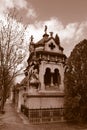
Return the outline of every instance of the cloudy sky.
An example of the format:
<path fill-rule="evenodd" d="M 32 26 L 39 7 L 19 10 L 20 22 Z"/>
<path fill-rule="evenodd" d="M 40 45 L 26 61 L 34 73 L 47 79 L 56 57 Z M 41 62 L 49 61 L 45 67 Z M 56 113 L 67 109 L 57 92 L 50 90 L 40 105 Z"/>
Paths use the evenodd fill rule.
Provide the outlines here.
<path fill-rule="evenodd" d="M 44 26 L 47 25 L 48 27 L 48 34 L 50 31 L 54 31 L 54 37 L 56 33 L 58 34 L 60 38 L 61 44 L 64 48 L 65 49 L 64 53 L 68 56 L 70 55 L 70 53 L 76 44 L 80 41 L 84 39 L 87 39 L 87 0 L 0 0 L 0 19 L 2 19 L 3 13 L 4 12 L 8 12 L 10 9 L 10 11 L 15 7 L 18 12 L 18 15 L 23 18 L 22 24 L 27 24 L 28 28 L 27 29 L 26 36 L 28 40 L 31 35 L 35 36 L 34 37 L 34 41 L 36 41 L 41 39 L 44 32 Z"/>

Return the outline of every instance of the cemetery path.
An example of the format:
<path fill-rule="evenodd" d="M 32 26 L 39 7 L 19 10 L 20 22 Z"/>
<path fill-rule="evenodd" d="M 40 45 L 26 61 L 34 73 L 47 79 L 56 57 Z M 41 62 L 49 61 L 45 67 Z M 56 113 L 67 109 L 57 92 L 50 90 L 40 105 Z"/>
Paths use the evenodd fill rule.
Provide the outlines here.
<path fill-rule="evenodd" d="M 5 108 L 5 113 L 6 114 L 0 115 L 0 130 L 87 130 L 87 124 L 86 126 L 69 124 L 65 123 L 55 123 L 47 124 L 33 125 L 29 124 L 29 122 L 27 118 L 20 113 L 18 113 L 14 107 L 14 105 L 10 103 L 6 103 Z"/>

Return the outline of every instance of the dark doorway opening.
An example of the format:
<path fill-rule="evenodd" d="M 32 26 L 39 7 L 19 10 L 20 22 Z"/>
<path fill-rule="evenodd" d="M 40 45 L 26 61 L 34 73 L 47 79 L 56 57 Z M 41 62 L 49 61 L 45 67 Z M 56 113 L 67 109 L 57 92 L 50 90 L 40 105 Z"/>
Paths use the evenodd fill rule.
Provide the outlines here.
<path fill-rule="evenodd" d="M 51 72 L 50 68 L 46 68 L 46 71 L 44 77 L 44 84 L 46 85 L 50 85 L 51 83 Z"/>
<path fill-rule="evenodd" d="M 55 69 L 53 75 L 53 84 L 55 85 L 59 85 L 60 83 L 60 79 L 61 81 L 59 71 L 58 69 Z"/>

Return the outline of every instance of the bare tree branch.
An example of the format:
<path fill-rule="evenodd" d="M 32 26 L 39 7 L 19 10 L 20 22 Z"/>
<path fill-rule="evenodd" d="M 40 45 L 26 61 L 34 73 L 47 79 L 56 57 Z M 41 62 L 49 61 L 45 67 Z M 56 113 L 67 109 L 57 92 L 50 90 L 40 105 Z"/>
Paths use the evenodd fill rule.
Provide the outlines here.
<path fill-rule="evenodd" d="M 26 26 L 20 25 L 22 24 L 18 22 L 14 19 L 16 16 L 14 11 L 13 14 L 7 14 L 5 19 L 6 21 L 6 23 L 5 23 L 2 21 L 0 21 L 0 63 L 1 61 L 0 68 L 0 74 L 1 72 L 0 79 L 0 84 L 2 85 L 3 93 L 3 98 L 1 98 L 5 101 L 7 99 L 3 99 L 6 98 L 11 85 L 12 85 L 12 82 L 16 76 L 21 75 L 21 73 L 20 73 L 23 68 L 21 65 L 25 57 L 25 53 L 26 51 L 23 47 L 24 42 L 23 38 L 24 40 L 24 34 L 26 30 Z M 4 103 L 2 103 L 3 105 L 4 108 Z"/>

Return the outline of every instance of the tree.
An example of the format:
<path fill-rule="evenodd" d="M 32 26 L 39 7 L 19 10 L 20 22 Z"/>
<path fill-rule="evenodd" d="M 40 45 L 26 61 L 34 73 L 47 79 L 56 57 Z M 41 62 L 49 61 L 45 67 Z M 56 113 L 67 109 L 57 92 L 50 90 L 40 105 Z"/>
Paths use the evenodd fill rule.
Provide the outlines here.
<path fill-rule="evenodd" d="M 71 54 L 69 58 L 68 58 L 66 70 L 65 75 L 65 109 L 66 107 L 65 111 L 65 115 L 66 119 L 79 120 L 79 119 L 83 120 L 87 120 L 87 40 L 83 40 L 83 41 L 76 45 Z"/>
<path fill-rule="evenodd" d="M 1 95 L 0 100 L 1 98 L 1 110 L 5 109 L 4 108 L 4 106 L 7 96 L 8 98 L 8 95 L 10 88 L 12 85 L 15 77 L 20 74 L 19 72 L 23 69 L 22 67 L 22 63 L 24 59 L 25 55 L 25 51 L 27 51 L 23 49 L 24 38 L 24 34 L 26 30 L 26 26 L 25 28 L 21 23 L 16 21 L 14 18 L 15 15 L 14 14 L 10 15 L 12 14 L 6 14 L 4 18 L 4 20 L 0 20 L 0 79 Z"/>

